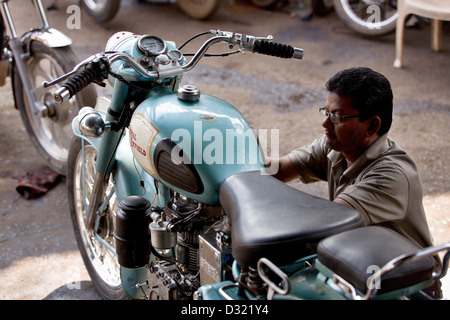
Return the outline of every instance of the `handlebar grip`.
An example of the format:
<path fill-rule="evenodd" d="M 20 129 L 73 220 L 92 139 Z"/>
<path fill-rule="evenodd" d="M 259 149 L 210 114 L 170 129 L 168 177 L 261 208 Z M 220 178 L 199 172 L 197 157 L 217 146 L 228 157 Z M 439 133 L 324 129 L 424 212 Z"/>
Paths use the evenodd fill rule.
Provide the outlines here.
<path fill-rule="evenodd" d="M 303 56 L 303 49 L 295 48 L 290 45 L 283 44 L 269 41 L 261 39 L 257 39 L 254 44 L 253 51 L 262 54 L 283 58 L 294 58 L 301 59 Z"/>
<path fill-rule="evenodd" d="M 99 60 L 91 63 L 82 71 L 75 77 L 68 81 L 57 90 L 53 95 L 54 100 L 61 103 L 69 99 L 75 95 L 90 84 L 94 82 L 100 82 L 107 77 L 107 72 L 105 72 L 107 66 L 103 60 Z"/>
<path fill-rule="evenodd" d="M 55 92 L 54 97 L 55 100 L 62 103 L 65 100 L 69 99 L 75 95 L 91 83 L 95 81 L 96 77 L 95 70 L 88 67 L 72 79 L 67 82 L 66 84 L 62 85 L 60 89 Z"/>

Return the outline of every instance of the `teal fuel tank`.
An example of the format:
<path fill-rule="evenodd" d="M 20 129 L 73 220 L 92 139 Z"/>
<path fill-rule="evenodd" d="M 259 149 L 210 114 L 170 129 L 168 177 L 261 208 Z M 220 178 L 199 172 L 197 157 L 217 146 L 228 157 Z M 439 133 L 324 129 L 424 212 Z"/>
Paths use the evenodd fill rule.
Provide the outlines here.
<path fill-rule="evenodd" d="M 178 91 L 154 96 L 142 102 L 136 109 L 130 122 L 129 141 L 135 159 L 146 172 L 155 178 L 176 191 L 190 198 L 203 203 L 215 205 L 219 203 L 218 191 L 221 184 L 228 176 L 245 171 L 264 171 L 264 158 L 259 146 L 257 136 L 241 113 L 228 103 L 218 98 L 205 94 L 201 94 L 194 86 L 183 86 Z"/>

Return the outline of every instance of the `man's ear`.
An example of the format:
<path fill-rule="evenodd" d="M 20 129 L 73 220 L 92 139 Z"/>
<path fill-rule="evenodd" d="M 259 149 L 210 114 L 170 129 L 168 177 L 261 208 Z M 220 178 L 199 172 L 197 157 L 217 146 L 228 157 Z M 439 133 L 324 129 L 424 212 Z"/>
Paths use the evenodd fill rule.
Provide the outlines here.
<path fill-rule="evenodd" d="M 368 130 L 368 134 L 372 136 L 372 135 L 377 134 L 378 131 L 381 125 L 381 120 L 378 116 L 374 116 L 368 120 L 369 122 Z"/>

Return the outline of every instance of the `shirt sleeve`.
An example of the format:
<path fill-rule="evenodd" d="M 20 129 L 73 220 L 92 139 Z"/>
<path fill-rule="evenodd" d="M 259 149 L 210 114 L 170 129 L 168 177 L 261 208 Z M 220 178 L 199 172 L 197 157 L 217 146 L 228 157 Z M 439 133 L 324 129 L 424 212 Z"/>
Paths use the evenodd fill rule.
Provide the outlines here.
<path fill-rule="evenodd" d="M 327 172 L 328 162 L 327 155 L 331 150 L 325 146 L 325 136 L 323 136 L 315 140 L 310 144 L 292 151 L 288 156 L 301 177 L 302 183 L 310 183 L 320 181 L 327 181 Z"/>
<path fill-rule="evenodd" d="M 369 170 L 357 181 L 348 187 L 341 193 L 336 196 L 346 201 L 363 214 L 367 224 L 381 224 L 385 223 L 394 224 L 404 218 L 408 207 L 410 190 L 409 186 L 409 182 L 405 174 L 399 167 L 391 166 L 383 166 L 381 162 L 373 168 Z"/>

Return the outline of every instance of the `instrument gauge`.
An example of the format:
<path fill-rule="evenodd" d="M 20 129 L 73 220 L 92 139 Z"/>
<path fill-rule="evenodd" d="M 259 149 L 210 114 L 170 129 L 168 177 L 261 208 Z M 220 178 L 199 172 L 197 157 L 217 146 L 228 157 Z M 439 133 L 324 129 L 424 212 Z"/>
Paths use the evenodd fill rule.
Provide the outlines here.
<path fill-rule="evenodd" d="M 167 56 L 173 61 L 180 61 L 183 57 L 182 53 L 180 51 L 176 50 L 172 50 L 167 53 Z"/>
<path fill-rule="evenodd" d="M 165 53 L 167 50 L 167 46 L 166 44 L 163 40 L 158 37 L 154 36 L 144 35 L 139 39 L 138 43 L 138 47 L 141 52 L 148 56 L 156 56 Z"/>

